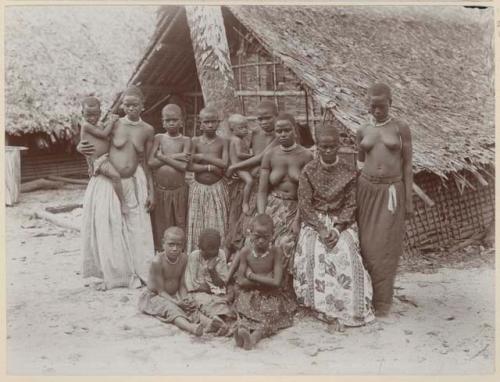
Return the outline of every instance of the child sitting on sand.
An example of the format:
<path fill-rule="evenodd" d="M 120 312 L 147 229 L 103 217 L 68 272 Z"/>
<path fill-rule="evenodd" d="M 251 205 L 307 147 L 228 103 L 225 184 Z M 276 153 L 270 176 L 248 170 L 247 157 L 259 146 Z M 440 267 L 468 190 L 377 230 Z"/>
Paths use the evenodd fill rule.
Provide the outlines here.
<path fill-rule="evenodd" d="M 224 251 L 220 249 L 221 241 L 221 237 L 218 231 L 214 229 L 207 228 L 201 232 L 198 242 L 199 249 L 192 252 L 188 257 L 186 269 L 184 276 L 184 286 L 189 296 L 192 297 L 201 313 L 208 317 L 212 320 L 212 326 L 217 326 L 217 324 L 221 324 L 216 334 L 221 336 L 226 335 L 230 335 L 232 331 L 231 325 L 234 320 L 234 311 L 230 308 L 225 285 L 228 275 L 228 270 Z"/>
<path fill-rule="evenodd" d="M 196 307 L 193 301 L 188 298 L 182 298 L 181 287 L 182 278 L 184 273 L 187 262 L 187 255 L 183 252 L 185 236 L 183 230 L 178 227 L 172 226 L 165 231 L 163 241 L 163 251 L 155 256 L 151 264 L 147 288 L 142 294 L 139 299 L 139 309 L 144 313 L 154 316 L 167 323 L 172 323 L 181 329 L 200 337 L 203 333 L 203 327 L 200 321 L 200 317 L 196 313 Z"/>
<path fill-rule="evenodd" d="M 129 208 L 126 204 L 120 174 L 111 163 L 108 158 L 109 144 L 109 137 L 113 129 L 115 123 L 118 119 L 117 115 L 112 114 L 109 121 L 105 126 L 101 126 L 98 122 L 101 115 L 100 101 L 95 96 L 88 96 L 83 99 L 82 104 L 82 112 L 83 120 L 81 124 L 81 143 L 89 143 L 93 145 L 95 149 L 94 154 L 86 157 L 89 165 L 89 171 L 91 176 L 101 174 L 110 179 L 114 190 L 117 195 L 121 205 L 121 210 L 123 214 L 129 214 Z"/>
<path fill-rule="evenodd" d="M 229 153 L 230 165 L 233 165 L 242 161 L 252 158 L 249 146 L 245 139 L 248 135 L 248 127 L 246 118 L 239 114 L 234 114 L 229 117 L 228 121 L 229 127 L 232 133 L 230 140 Z M 244 214 L 249 214 L 250 209 L 249 204 L 251 192 L 254 181 L 252 175 L 247 170 L 237 170 L 236 172 L 239 177 L 245 184 L 243 191 L 243 198 L 242 209 Z"/>
<path fill-rule="evenodd" d="M 237 277 L 237 290 L 234 305 L 238 318 L 236 330 L 234 334 L 237 346 L 249 350 L 255 346 L 260 339 L 274 334 L 279 330 L 292 326 L 293 322 L 293 313 L 296 307 L 294 300 L 282 287 L 282 283 L 284 267 L 282 250 L 278 247 L 270 245 L 273 235 L 274 227 L 272 219 L 268 214 L 259 214 L 252 220 L 250 239 L 250 245 L 245 247 L 240 251 L 239 260 L 239 267 Z"/>

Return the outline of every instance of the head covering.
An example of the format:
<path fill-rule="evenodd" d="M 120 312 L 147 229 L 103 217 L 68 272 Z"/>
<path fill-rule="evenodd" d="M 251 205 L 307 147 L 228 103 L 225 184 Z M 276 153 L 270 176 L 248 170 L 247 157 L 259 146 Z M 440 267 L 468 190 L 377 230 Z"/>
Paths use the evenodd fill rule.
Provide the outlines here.
<path fill-rule="evenodd" d="M 207 228 L 202 231 L 199 237 L 198 244 L 199 247 L 203 249 L 208 249 L 208 248 L 212 249 L 220 247 L 221 239 L 220 233 L 215 229 L 211 228 Z"/>

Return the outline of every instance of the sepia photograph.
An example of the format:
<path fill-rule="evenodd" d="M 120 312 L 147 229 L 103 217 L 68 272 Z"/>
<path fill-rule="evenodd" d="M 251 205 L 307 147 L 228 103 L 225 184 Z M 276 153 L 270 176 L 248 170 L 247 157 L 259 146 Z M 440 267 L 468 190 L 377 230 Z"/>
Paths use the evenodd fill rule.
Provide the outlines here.
<path fill-rule="evenodd" d="M 327 4 L 320 5 L 228 4 L 142 4 L 131 1 L 125 4 L 4 5 L 4 119 L 6 372 L 8 376 L 202 376 L 473 375 L 493 376 L 495 369 L 495 6 L 489 2 L 407 5 Z"/>

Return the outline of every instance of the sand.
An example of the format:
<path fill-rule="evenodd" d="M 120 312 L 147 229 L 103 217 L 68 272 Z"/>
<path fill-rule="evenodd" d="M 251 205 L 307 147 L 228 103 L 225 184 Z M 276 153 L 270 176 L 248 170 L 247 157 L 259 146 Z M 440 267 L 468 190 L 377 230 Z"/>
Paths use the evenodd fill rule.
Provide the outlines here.
<path fill-rule="evenodd" d="M 55 191 L 41 191 L 21 195 L 21 203 L 6 210 L 7 328 L 7 372 L 11 375 L 195 375 L 362 374 L 485 374 L 494 372 L 494 269 L 491 251 L 487 262 L 477 253 L 470 254 L 471 262 L 450 265 L 444 260 L 430 272 L 423 261 L 420 269 L 413 264 L 411 272 L 402 270 L 398 276 L 394 310 L 388 318 L 363 327 L 330 333 L 325 324 L 303 313 L 296 317 L 294 326 L 260 342 L 253 351 L 236 348 L 232 338 L 195 337 L 138 312 L 136 306 L 139 290 L 117 289 L 101 293 L 86 285 L 80 274 L 79 234 L 30 217 L 34 209 L 82 201 L 84 188 L 75 186 Z M 81 210 L 75 210 L 65 216 L 75 222 L 81 218 Z"/>

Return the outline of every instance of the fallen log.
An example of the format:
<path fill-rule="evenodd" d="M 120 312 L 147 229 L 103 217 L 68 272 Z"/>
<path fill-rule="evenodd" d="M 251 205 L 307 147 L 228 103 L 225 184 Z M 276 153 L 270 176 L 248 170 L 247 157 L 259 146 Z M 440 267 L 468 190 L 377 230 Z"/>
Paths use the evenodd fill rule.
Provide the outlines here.
<path fill-rule="evenodd" d="M 80 227 L 72 222 L 61 218 L 54 214 L 43 210 L 36 210 L 33 215 L 33 216 L 37 218 L 46 220 L 58 226 L 69 229 L 77 231 L 80 231 Z"/>
<path fill-rule="evenodd" d="M 448 252 L 452 253 L 465 248 L 477 242 L 481 241 L 485 234 L 485 232 L 478 232 L 467 239 L 455 245 L 448 249 Z"/>
<path fill-rule="evenodd" d="M 87 180 L 83 179 L 77 179 L 59 176 L 52 176 L 52 175 L 48 177 L 48 179 L 67 183 L 83 185 L 87 185 L 89 181 L 87 178 Z"/>
<path fill-rule="evenodd" d="M 64 183 L 59 181 L 48 180 L 43 178 L 27 182 L 21 184 L 21 193 L 25 193 L 30 192 L 41 189 L 56 189 L 64 187 Z"/>

